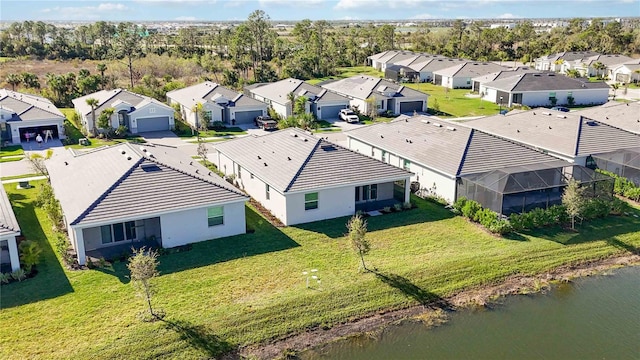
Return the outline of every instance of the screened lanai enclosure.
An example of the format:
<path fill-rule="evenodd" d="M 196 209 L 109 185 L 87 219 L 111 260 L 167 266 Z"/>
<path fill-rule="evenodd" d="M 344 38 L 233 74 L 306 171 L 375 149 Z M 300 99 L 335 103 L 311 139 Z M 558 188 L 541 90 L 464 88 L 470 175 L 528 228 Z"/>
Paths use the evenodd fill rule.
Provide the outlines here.
<path fill-rule="evenodd" d="M 631 181 L 637 186 L 640 186 L 640 147 L 636 148 L 631 148 L 600 154 L 592 155 L 590 161 L 589 161 L 592 165 L 594 162 L 597 168 L 614 173 Z"/>
<path fill-rule="evenodd" d="M 506 216 L 515 213 L 527 212 L 535 208 L 545 208 L 562 203 L 562 193 L 572 177 L 586 189 L 585 196 L 609 197 L 613 195 L 614 178 L 598 173 L 591 169 L 561 161 L 533 165 L 511 167 L 478 174 L 467 175 L 461 176 L 457 182 L 457 198 L 464 197 L 478 202 L 484 207 Z"/>

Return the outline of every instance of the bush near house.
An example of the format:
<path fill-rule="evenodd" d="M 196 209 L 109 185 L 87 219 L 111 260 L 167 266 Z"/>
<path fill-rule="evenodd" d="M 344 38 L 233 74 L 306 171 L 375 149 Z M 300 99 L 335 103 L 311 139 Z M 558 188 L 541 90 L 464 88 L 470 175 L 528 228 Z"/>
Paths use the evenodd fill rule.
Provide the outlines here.
<path fill-rule="evenodd" d="M 640 187 L 635 185 L 633 182 L 612 172 L 607 171 L 598 169 L 596 171 L 614 178 L 615 179 L 614 188 L 614 194 L 625 197 L 636 202 L 640 201 Z"/>

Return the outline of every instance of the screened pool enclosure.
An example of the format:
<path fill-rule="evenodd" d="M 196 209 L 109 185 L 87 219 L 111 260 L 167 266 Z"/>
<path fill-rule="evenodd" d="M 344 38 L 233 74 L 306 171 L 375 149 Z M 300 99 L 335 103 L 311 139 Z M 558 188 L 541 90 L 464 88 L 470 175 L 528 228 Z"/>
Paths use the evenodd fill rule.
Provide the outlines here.
<path fill-rule="evenodd" d="M 597 168 L 614 173 L 631 181 L 636 185 L 640 187 L 640 147 L 636 148 L 631 148 L 600 154 L 591 155 L 590 164 L 596 163 Z"/>
<path fill-rule="evenodd" d="M 586 196 L 612 196 L 614 180 L 610 177 L 596 172 L 588 168 L 562 161 L 532 165 L 511 167 L 478 174 L 466 175 L 461 176 L 457 182 L 457 198 L 464 197 L 478 202 L 484 207 L 506 216 L 512 213 L 520 213 L 529 211 L 535 208 L 545 208 L 562 203 L 562 194 L 570 179 L 574 179 L 586 189 Z"/>

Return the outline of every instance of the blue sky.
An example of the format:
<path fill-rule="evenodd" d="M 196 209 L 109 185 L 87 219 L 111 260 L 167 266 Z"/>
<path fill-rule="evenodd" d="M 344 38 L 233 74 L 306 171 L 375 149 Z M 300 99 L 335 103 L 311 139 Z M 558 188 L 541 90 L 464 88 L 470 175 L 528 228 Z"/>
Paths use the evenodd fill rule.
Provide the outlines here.
<path fill-rule="evenodd" d="M 75 1 L 53 0 L 3 0 L 0 4 L 0 20 L 30 20 L 139 21 L 172 20 L 197 21 L 244 20 L 253 10 L 262 9 L 274 20 L 298 20 L 306 18 L 314 20 L 389 20 L 479 18 L 558 18 L 581 17 L 619 17 L 640 16 L 640 0 L 559 0 L 553 1 L 521 0 L 109 0 L 101 1 L 91 0 Z"/>

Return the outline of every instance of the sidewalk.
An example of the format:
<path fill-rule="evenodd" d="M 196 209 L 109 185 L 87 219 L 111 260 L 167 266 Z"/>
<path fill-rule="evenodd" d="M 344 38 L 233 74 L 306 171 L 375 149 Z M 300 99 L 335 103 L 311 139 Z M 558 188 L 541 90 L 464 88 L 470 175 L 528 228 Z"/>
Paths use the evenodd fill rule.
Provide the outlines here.
<path fill-rule="evenodd" d="M 22 182 L 27 181 L 32 181 L 43 180 L 47 179 L 46 176 L 34 176 L 32 177 L 21 178 L 17 179 L 5 180 L 2 181 L 2 184 L 6 184 Z"/>
<path fill-rule="evenodd" d="M 0 177 L 5 177 L 32 174 L 35 172 L 32 168 L 31 163 L 26 159 L 21 159 L 23 160 L 8 162 L 0 163 Z"/>

